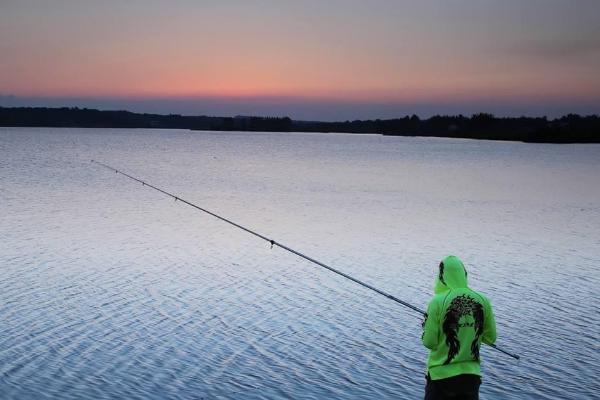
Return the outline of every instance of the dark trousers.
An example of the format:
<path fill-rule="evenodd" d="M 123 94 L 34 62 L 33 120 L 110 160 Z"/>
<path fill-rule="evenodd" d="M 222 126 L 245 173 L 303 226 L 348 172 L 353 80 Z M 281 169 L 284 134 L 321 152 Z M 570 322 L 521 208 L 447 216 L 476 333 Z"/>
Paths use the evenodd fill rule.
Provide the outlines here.
<path fill-rule="evenodd" d="M 464 374 L 449 378 L 438 380 L 431 380 L 428 376 L 425 391 L 425 400 L 479 400 L 479 387 L 481 383 L 481 379 L 478 375 Z"/>

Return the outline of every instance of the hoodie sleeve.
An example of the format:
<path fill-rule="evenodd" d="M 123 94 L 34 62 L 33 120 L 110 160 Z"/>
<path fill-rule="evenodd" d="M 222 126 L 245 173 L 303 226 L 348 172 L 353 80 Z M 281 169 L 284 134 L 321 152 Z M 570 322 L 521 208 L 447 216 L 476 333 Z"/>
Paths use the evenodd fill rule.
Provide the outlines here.
<path fill-rule="evenodd" d="M 423 322 L 422 342 L 425 347 L 431 350 L 436 349 L 438 345 L 439 335 L 439 306 L 437 301 L 433 300 L 428 305 L 427 313 Z"/>
<path fill-rule="evenodd" d="M 486 304 L 487 312 L 485 316 L 484 325 L 484 330 L 482 338 L 482 341 L 487 344 L 494 344 L 497 337 L 495 320 L 491 304 L 487 298 Z"/>

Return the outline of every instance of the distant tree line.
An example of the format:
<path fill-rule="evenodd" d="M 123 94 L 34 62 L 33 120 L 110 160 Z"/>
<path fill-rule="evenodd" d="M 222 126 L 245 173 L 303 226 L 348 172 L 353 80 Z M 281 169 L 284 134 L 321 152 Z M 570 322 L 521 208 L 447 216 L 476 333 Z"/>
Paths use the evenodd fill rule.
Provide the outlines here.
<path fill-rule="evenodd" d="M 294 121 L 289 118 L 245 116 L 227 117 L 167 115 L 134 113 L 126 111 L 103 111 L 91 109 L 69 108 L 0 108 L 0 126 L 120 128 L 146 128 L 233 131 L 259 131 L 282 132 L 296 131 L 313 132 L 370 133 L 399 136 L 427 136 L 554 143 L 600 143 L 600 117 L 595 115 L 583 116 L 572 114 L 550 120 L 545 117 L 532 117 L 498 118 L 491 114 L 481 113 L 469 117 L 461 115 L 455 116 L 436 116 L 426 119 L 421 119 L 415 115 L 394 119 L 359 120 L 340 122 Z"/>
<path fill-rule="evenodd" d="M 440 137 L 503 140 L 548 143 L 595 143 L 600 142 L 600 117 L 595 115 L 587 116 L 582 116 L 575 114 L 569 114 L 560 118 L 550 120 L 545 117 L 532 117 L 498 118 L 488 113 L 481 113 L 468 117 L 462 115 L 454 116 L 436 116 L 426 119 L 421 119 L 415 115 L 397 119 L 377 120 L 360 120 L 340 122 L 312 122 L 308 123 L 298 122 L 294 124 L 303 126 L 303 130 L 325 132 L 377 133 L 396 136 L 431 136 Z"/>

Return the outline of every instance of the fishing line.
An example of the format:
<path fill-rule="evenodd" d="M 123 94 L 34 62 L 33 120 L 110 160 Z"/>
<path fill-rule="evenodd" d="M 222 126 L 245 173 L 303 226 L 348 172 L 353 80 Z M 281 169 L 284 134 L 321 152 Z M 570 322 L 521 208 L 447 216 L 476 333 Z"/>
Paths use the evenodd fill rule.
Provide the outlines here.
<path fill-rule="evenodd" d="M 377 293 L 399 304 L 411 309 L 425 317 L 427 312 L 390 294 L 372 286 L 330 266 L 304 254 L 270 238 L 208 210 L 144 181 L 96 160 L 91 160 L 91 162 L 102 166 L 116 173 L 124 176 L 174 199 L 175 201 L 179 201 L 229 224 L 270 243 L 272 249 L 275 246 L 294 254 L 310 262 L 326 269 Z M 491 347 L 515 359 L 519 359 L 519 356 L 503 349 L 493 344 L 487 344 Z"/>

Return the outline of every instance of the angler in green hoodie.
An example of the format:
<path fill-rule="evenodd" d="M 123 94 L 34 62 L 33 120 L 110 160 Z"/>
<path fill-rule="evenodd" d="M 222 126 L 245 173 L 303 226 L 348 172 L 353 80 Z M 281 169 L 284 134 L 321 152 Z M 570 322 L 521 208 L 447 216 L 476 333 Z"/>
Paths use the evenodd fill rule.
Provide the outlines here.
<path fill-rule="evenodd" d="M 481 343 L 493 344 L 496 339 L 495 320 L 489 300 L 482 294 L 470 289 L 467 285 L 467 272 L 461 260 L 454 256 L 447 256 L 440 264 L 434 287 L 434 296 L 429 304 L 423 326 L 422 342 L 430 351 L 427 366 L 427 384 L 425 392 L 425 400 L 449 399 L 478 399 L 479 387 L 481 382 L 480 361 L 479 351 Z"/>

